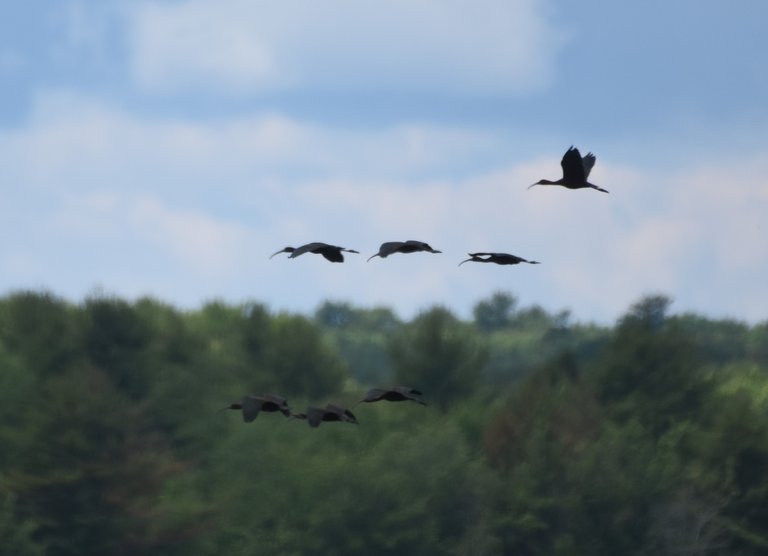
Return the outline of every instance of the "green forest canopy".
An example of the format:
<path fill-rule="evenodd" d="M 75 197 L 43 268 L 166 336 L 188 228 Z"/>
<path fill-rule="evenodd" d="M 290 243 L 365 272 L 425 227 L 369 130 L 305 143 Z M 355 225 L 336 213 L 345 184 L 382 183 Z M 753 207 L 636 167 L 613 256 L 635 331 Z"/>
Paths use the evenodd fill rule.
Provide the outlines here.
<path fill-rule="evenodd" d="M 513 293 L 498 292 L 476 304 L 471 321 L 458 319 L 448 307 L 431 307 L 405 322 L 387 308 L 360 308 L 344 302 L 324 302 L 312 316 L 271 312 L 262 304 L 209 302 L 198 310 L 182 311 L 151 298 L 131 302 L 97 294 L 76 305 L 44 292 L 23 291 L 0 298 L 0 554 L 61 556 L 147 553 L 155 555 L 333 554 L 337 555 L 768 554 L 768 322 L 755 325 L 670 312 L 671 299 L 658 295 L 641 298 L 611 327 L 573 322 L 567 312 L 551 314 L 539 307 L 520 307 Z M 354 407 L 360 426 L 331 422 L 312 430 L 305 422 L 270 412 L 246 425 L 235 411 L 219 411 L 245 394 L 271 392 L 286 396 L 295 412 L 331 401 L 352 408 L 368 387 L 397 385 L 419 387 L 429 405 L 382 402 Z"/>

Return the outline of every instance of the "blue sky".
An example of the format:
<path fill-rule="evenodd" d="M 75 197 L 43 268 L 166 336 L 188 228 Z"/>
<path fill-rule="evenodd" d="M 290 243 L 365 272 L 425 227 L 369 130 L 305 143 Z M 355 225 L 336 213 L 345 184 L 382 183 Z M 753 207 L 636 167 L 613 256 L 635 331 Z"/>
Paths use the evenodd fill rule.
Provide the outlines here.
<path fill-rule="evenodd" d="M 212 299 L 264 302 L 276 310 L 312 311 L 325 299 L 394 307 L 405 319 L 433 304 L 444 304 L 466 317 L 475 303 L 501 289 L 553 311 L 570 309 L 577 320 L 610 323 L 643 294 L 664 293 L 675 299 L 673 309 L 758 322 L 768 319 L 768 38 L 760 27 L 768 17 L 768 4 L 760 0 L 623 3 L 606 0 L 394 0 L 387 2 L 285 0 L 186 0 L 164 1 L 35 0 L 0 4 L 0 283 L 0 292 L 43 288 L 77 302 L 96 290 L 127 297 L 150 295 L 190 309 Z M 612 193 L 526 187 L 541 178 L 559 178 L 559 158 L 571 144 L 598 156 L 591 180 Z M 360 250 L 340 266 L 312 256 L 267 259 L 277 248 L 319 240 Z M 364 262 L 384 240 L 425 240 L 444 253 L 397 256 Z M 456 265 L 472 251 L 506 251 L 543 262 L 538 266 Z"/>

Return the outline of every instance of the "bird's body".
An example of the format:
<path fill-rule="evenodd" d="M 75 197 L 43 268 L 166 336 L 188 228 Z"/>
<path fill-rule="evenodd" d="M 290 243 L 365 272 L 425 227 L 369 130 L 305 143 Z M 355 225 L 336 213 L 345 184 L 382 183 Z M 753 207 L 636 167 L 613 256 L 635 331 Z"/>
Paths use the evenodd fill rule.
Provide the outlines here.
<path fill-rule="evenodd" d="M 321 242 L 313 242 L 301 246 L 297 248 L 291 247 L 286 247 L 272 254 L 270 258 L 282 252 L 290 253 L 289 258 L 295 258 L 303 254 L 308 253 L 319 254 L 328 260 L 332 262 L 340 263 L 344 261 L 343 252 L 356 253 L 360 253 L 355 250 L 328 244 Z"/>
<path fill-rule="evenodd" d="M 413 388 L 402 386 L 396 386 L 388 389 L 376 388 L 368 390 L 363 399 L 357 403 L 371 403 L 383 400 L 395 402 L 402 401 L 412 401 L 425 406 L 427 405 L 421 398 L 422 392 Z"/>
<path fill-rule="evenodd" d="M 415 240 L 408 240 L 404 242 L 396 241 L 382 243 L 377 254 L 371 255 L 368 260 L 378 256 L 378 257 L 385 258 L 390 255 L 396 253 L 407 253 L 422 252 L 441 253 L 441 251 L 434 249 L 427 243 Z"/>
<path fill-rule="evenodd" d="M 459 263 L 459 266 L 466 262 L 470 262 L 493 263 L 501 265 L 515 265 L 520 263 L 537 264 L 541 263 L 537 261 L 531 261 L 518 256 L 506 253 L 467 253 L 471 258 L 465 260 Z"/>
<path fill-rule="evenodd" d="M 593 153 L 589 152 L 586 156 L 582 157 L 578 149 L 571 146 L 564 155 L 561 161 L 561 165 L 563 172 L 563 177 L 558 180 L 554 181 L 543 179 L 529 186 L 529 188 L 538 185 L 557 185 L 572 189 L 591 188 L 603 192 L 608 193 L 608 191 L 589 182 L 588 178 L 592 168 L 595 164 L 596 158 Z"/>
<path fill-rule="evenodd" d="M 264 394 L 260 396 L 250 395 L 243 396 L 241 402 L 237 403 L 233 403 L 222 409 L 241 410 L 244 422 L 251 422 L 257 418 L 259 412 L 280 412 L 287 417 L 291 414 L 290 409 L 285 398 L 274 394 Z"/>
<path fill-rule="evenodd" d="M 353 424 L 358 424 L 357 418 L 351 411 L 343 407 L 328 403 L 325 408 L 316 408 L 310 407 L 303 413 L 293 414 L 292 417 L 300 419 L 306 419 L 309 425 L 314 428 L 318 427 L 323 421 L 330 422 L 347 422 Z"/>

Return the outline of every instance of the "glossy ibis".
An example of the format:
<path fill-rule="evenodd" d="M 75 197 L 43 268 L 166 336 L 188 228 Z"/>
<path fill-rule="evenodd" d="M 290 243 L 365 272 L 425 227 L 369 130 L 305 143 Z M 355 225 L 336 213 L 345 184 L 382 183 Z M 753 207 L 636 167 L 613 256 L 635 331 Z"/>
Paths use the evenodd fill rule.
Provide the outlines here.
<path fill-rule="evenodd" d="M 359 253 L 358 251 L 320 242 L 313 242 L 301 246 L 297 248 L 291 247 L 286 247 L 272 254 L 269 259 L 282 252 L 290 253 L 289 258 L 295 258 L 305 253 L 319 254 L 329 261 L 339 263 L 344 262 L 343 252 L 355 253 Z"/>
<path fill-rule="evenodd" d="M 358 424 L 357 418 L 350 410 L 334 404 L 328 403 L 325 408 L 318 408 L 308 407 L 305 413 L 299 413 L 291 415 L 295 418 L 302 419 L 306 419 L 311 427 L 316 428 L 324 421 L 331 422 L 346 422 L 354 424 Z"/>
<path fill-rule="evenodd" d="M 232 410 L 242 410 L 242 414 L 244 422 L 250 422 L 256 419 L 260 411 L 269 412 L 282 412 L 286 417 L 291 414 L 290 409 L 287 404 L 287 400 L 280 396 L 272 394 L 264 394 L 260 396 L 250 395 L 243 396 L 241 402 L 237 403 L 233 403 L 221 410 L 231 409 Z"/>
<path fill-rule="evenodd" d="M 536 264 L 541 264 L 537 261 L 530 261 L 518 256 L 506 253 L 467 253 L 471 258 L 465 260 L 459 263 L 458 267 L 467 262 L 493 263 L 501 265 L 513 265 L 521 263 Z"/>
<path fill-rule="evenodd" d="M 425 406 L 427 405 L 421 398 L 422 392 L 413 388 L 402 386 L 395 386 L 389 389 L 375 388 L 368 390 L 363 399 L 357 404 L 365 402 L 370 403 L 383 400 L 395 402 L 402 401 L 412 401 Z"/>
<path fill-rule="evenodd" d="M 412 240 L 408 240 L 404 242 L 396 241 L 382 243 L 377 253 L 369 257 L 368 261 L 373 258 L 378 256 L 384 258 L 395 253 L 411 253 L 424 251 L 434 253 L 441 253 L 441 251 L 433 249 L 429 244 L 420 241 Z"/>
<path fill-rule="evenodd" d="M 587 181 L 591 170 L 595 163 L 596 158 L 593 153 L 589 152 L 586 156 L 582 157 L 578 149 L 571 146 L 566 152 L 561 160 L 561 164 L 563 172 L 563 177 L 556 181 L 552 181 L 543 179 L 531 185 L 528 189 L 536 185 L 557 185 L 572 189 L 591 188 L 603 192 L 608 193 L 608 191 Z"/>

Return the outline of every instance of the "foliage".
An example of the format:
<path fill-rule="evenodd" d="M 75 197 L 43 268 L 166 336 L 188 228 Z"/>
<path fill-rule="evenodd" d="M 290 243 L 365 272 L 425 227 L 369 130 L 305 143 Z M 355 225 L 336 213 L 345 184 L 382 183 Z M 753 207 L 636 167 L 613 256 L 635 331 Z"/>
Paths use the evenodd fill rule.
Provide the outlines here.
<path fill-rule="evenodd" d="M 473 309 L 475 325 L 481 330 L 486 331 L 491 331 L 505 328 L 510 326 L 513 320 L 517 303 L 517 299 L 512 295 L 506 292 L 496 292 L 487 300 L 483 300 L 477 303 Z"/>
<path fill-rule="evenodd" d="M 479 338 L 466 324 L 462 323 L 446 308 L 436 307 L 422 313 L 392 336 L 390 344 L 390 356 L 393 362 L 395 379 L 401 384 L 412 385 L 431 393 L 431 397 L 444 409 L 457 400 L 471 396 L 482 380 L 481 374 L 486 357 L 486 351 Z"/>
<path fill-rule="evenodd" d="M 63 556 L 97 554 L 213 555 L 227 553 L 422 555 L 768 554 L 768 326 L 670 313 L 671 299 L 658 295 L 641 298 L 612 328 L 574 322 L 567 311 L 552 315 L 540 308 L 521 306 L 514 295 L 499 291 L 476 305 L 472 321 L 462 321 L 445 307 L 432 307 L 404 322 L 386 308 L 362 308 L 338 301 L 325 302 L 312 316 L 272 312 L 256 301 L 234 306 L 214 300 L 193 311 L 182 311 L 147 297 L 134 302 L 98 295 L 76 305 L 48 294 L 26 291 L 0 298 L 0 554 Z M 267 392 L 285 395 L 295 410 L 332 402 L 352 408 L 361 424 L 325 423 L 315 430 L 302 420 L 266 412 L 247 425 L 236 411 L 220 411 L 246 394 Z M 385 401 L 354 406 L 367 387 L 399 384 L 421 388 L 429 405 Z"/>

